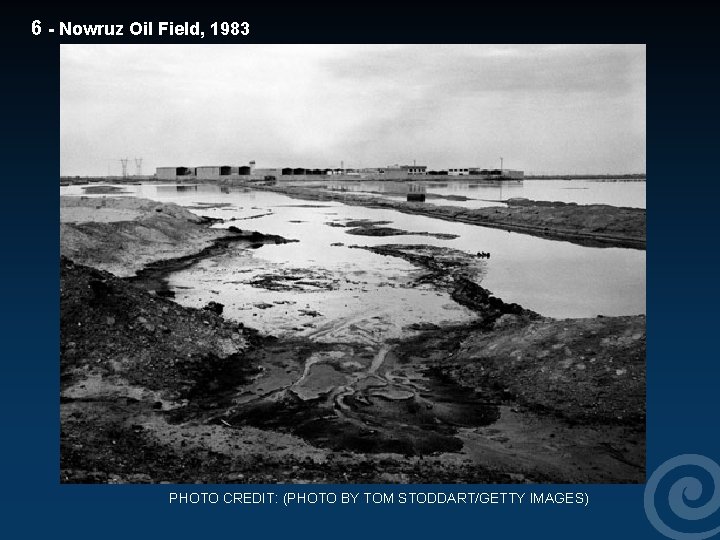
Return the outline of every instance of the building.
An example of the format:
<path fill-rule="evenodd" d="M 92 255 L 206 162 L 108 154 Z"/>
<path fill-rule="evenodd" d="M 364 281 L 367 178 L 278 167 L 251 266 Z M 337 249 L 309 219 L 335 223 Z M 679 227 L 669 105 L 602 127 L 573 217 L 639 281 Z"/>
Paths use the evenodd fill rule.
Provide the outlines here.
<path fill-rule="evenodd" d="M 196 172 L 194 168 L 189 168 L 182 166 L 184 167 L 158 167 L 156 170 L 156 178 L 164 180 L 174 180 L 186 178 L 196 178 Z"/>
<path fill-rule="evenodd" d="M 466 168 L 454 168 L 448 169 L 448 176 L 468 176 L 481 177 L 482 179 L 499 180 L 522 180 L 524 177 L 524 172 L 519 170 L 503 169 L 483 169 L 476 167 L 470 167 Z"/>
<path fill-rule="evenodd" d="M 394 164 L 396 165 L 389 166 L 383 169 L 378 169 L 378 174 L 383 174 L 390 178 L 400 178 L 419 175 L 425 175 L 427 170 L 427 166 L 411 165 L 402 165 Z"/>
<path fill-rule="evenodd" d="M 422 175 L 426 174 L 427 166 L 418 166 L 414 165 L 412 166 L 403 166 L 403 169 L 406 169 L 409 175 Z"/>
<path fill-rule="evenodd" d="M 476 174 L 488 179 L 499 180 L 523 180 L 524 176 L 524 172 L 519 170 L 503 169 L 472 169 L 472 174 Z"/>
<path fill-rule="evenodd" d="M 226 181 L 234 180 L 247 181 L 260 181 L 284 178 L 288 180 L 314 180 L 332 175 L 350 180 L 358 179 L 398 181 L 444 176 L 466 176 L 470 179 L 479 180 L 505 180 L 522 181 L 524 177 L 523 171 L 507 169 L 482 169 L 478 167 L 456 168 L 440 171 L 435 170 L 428 172 L 426 165 L 401 165 L 397 164 L 380 168 L 324 168 L 284 167 L 256 168 L 253 160 L 246 165 L 242 166 L 223 165 L 219 166 L 175 167 L 158 167 L 156 175 L 158 180 L 177 181 L 211 180 Z"/>
<path fill-rule="evenodd" d="M 395 166 L 386 168 L 388 172 L 400 172 L 409 175 L 422 175 L 426 174 L 427 166 L 409 165 L 404 165 L 400 166 L 396 165 Z"/>
<path fill-rule="evenodd" d="M 261 177 L 263 178 L 269 176 L 277 177 L 282 175 L 282 168 L 254 168 L 250 174 L 256 177 Z"/>
<path fill-rule="evenodd" d="M 237 178 L 257 174 L 254 168 L 255 161 L 251 161 L 247 166 L 232 166 L 228 165 L 216 166 L 180 167 L 158 167 L 156 170 L 156 178 L 162 180 L 215 180 L 227 178 Z"/>

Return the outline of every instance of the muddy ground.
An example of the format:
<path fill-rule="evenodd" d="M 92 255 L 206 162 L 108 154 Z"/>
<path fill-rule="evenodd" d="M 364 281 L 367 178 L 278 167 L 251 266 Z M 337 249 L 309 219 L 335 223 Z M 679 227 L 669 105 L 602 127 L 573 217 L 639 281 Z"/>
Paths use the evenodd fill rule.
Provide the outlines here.
<path fill-rule="evenodd" d="M 163 274 L 231 241 L 252 243 L 281 240 L 241 231 L 208 234 L 207 224 L 172 205 L 109 202 L 93 210 L 134 211 L 132 218 L 110 223 L 124 232 L 120 244 L 126 253 L 149 253 L 147 231 L 163 235 L 173 221 L 177 232 L 161 255 L 132 281 L 63 257 L 61 261 L 61 476 L 63 482 L 141 483 L 150 482 L 416 482 L 644 482 L 645 428 L 645 317 L 552 320 L 495 297 L 472 280 L 473 267 L 459 251 L 431 246 L 388 244 L 367 248 L 389 257 L 401 257 L 422 269 L 415 282 L 448 291 L 455 300 L 478 314 L 474 324 L 450 326 L 414 325 L 407 337 L 376 348 L 363 343 L 319 343 L 306 339 L 265 336 L 222 318 L 222 305 L 214 301 L 203 309 L 185 309 L 162 295 Z M 98 266 L 117 263 L 111 230 L 74 225 L 64 233 L 62 254 L 81 254 Z M 72 252 L 79 228 L 98 249 Z M 197 252 L 187 253 L 183 233 Z M 368 228 L 383 224 L 342 224 Z"/>

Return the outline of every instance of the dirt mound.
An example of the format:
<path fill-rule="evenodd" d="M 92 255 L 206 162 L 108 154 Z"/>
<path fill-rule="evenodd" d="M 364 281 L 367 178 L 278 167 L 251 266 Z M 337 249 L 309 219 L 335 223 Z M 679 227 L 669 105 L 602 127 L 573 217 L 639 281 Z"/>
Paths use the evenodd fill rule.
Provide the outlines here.
<path fill-rule="evenodd" d="M 242 364 L 242 353 L 248 348 L 252 335 L 240 325 L 227 322 L 212 311 L 186 309 L 168 300 L 150 295 L 106 272 L 78 265 L 63 257 L 61 264 L 61 357 L 62 387 L 66 389 L 88 378 L 114 380 L 113 384 L 138 386 L 159 392 L 165 399 L 178 399 L 193 393 L 236 364 Z M 72 393 L 76 398 L 82 394 L 78 386 Z"/>
<path fill-rule="evenodd" d="M 460 384 L 472 387 L 492 387 L 505 397 L 510 398 L 534 411 L 551 413 L 571 422 L 644 425 L 645 419 L 646 332 L 644 316 L 562 320 L 535 320 L 526 325 L 510 314 L 496 321 L 496 330 L 489 333 L 474 332 L 464 339 L 453 357 L 438 365 L 442 372 Z"/>
<path fill-rule="evenodd" d="M 119 276 L 129 276 L 150 262 L 195 253 L 210 245 L 226 232 L 206 227 L 204 219 L 177 205 L 132 198 L 107 198 L 61 197 L 60 253 L 78 263 L 91 265 L 111 272 Z"/>

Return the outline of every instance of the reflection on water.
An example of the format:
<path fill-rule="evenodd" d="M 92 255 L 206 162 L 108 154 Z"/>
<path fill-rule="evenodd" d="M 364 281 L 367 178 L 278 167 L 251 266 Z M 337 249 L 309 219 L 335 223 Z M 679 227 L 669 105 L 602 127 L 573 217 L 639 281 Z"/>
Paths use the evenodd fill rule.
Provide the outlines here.
<path fill-rule="evenodd" d="M 227 220 L 221 227 L 235 226 L 300 240 L 296 243 L 265 246 L 254 251 L 236 250 L 201 262 L 190 269 L 170 276 L 171 284 L 177 288 L 178 301 L 196 307 L 214 299 L 226 305 L 226 314 L 251 326 L 275 331 L 296 331 L 322 339 L 341 341 L 349 328 L 362 329 L 368 343 L 377 343 L 398 333 L 400 327 L 416 322 L 466 321 L 473 315 L 434 289 L 410 287 L 410 280 L 419 270 L 405 261 L 347 247 L 353 244 L 368 246 L 390 243 L 428 244 L 461 250 L 471 254 L 481 251 L 492 253 L 477 276 L 482 285 L 507 302 L 514 302 L 545 315 L 559 318 L 641 314 L 645 312 L 645 252 L 640 250 L 586 247 L 516 233 L 395 212 L 391 210 L 347 206 L 337 202 L 312 202 L 293 199 L 276 193 L 224 188 L 212 185 L 180 186 L 147 185 L 127 186 L 137 196 L 189 206 L 203 205 L 193 212 Z M 458 235 L 452 240 L 414 235 L 383 237 L 351 236 L 342 228 L 325 224 L 349 219 L 367 219 L 391 222 L 389 226 L 410 231 Z M 600 187 L 627 188 L 631 194 L 642 186 L 644 203 L 644 182 L 632 183 L 597 183 Z M 455 182 L 427 184 L 427 191 L 460 189 Z M 269 283 L 295 284 L 289 288 L 269 289 L 261 285 Z M 63 194 L 81 194 L 80 185 L 60 189 Z M 538 197 L 527 193 L 536 181 L 526 181 L 520 188 L 525 196 Z M 498 190 L 498 186 L 471 188 L 466 184 L 465 191 Z M 549 182 L 560 192 L 566 181 Z M 584 190 L 565 190 L 576 195 Z"/>
<path fill-rule="evenodd" d="M 497 201 L 505 201 L 511 198 L 527 198 L 532 200 L 574 202 L 581 204 L 602 204 L 642 208 L 646 208 L 646 182 L 575 180 L 526 180 L 522 182 L 484 182 L 461 180 L 454 180 L 446 182 L 429 181 L 412 183 L 418 186 L 424 186 L 429 194 L 454 197 L 463 196 L 471 200 L 433 199 L 427 202 L 440 205 L 451 205 L 472 208 L 487 207 L 497 205 Z M 381 194 L 400 201 L 408 190 L 407 183 L 401 182 L 385 181 L 337 182 L 322 183 L 329 190 Z"/>

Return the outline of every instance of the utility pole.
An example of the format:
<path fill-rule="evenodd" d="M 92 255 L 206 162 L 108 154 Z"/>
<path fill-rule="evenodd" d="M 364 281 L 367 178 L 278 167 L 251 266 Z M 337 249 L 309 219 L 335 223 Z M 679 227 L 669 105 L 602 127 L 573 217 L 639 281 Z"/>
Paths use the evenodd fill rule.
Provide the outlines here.
<path fill-rule="evenodd" d="M 142 157 L 140 158 L 134 158 L 135 165 L 136 169 L 136 176 L 142 176 L 142 163 L 143 159 Z"/>
<path fill-rule="evenodd" d="M 502 200 L 502 181 L 503 161 L 503 157 L 500 157 L 500 173 L 501 173 L 499 181 L 500 183 L 500 200 Z"/>
<path fill-rule="evenodd" d="M 127 178 L 127 169 L 129 158 L 120 158 L 120 160 L 122 168 L 122 176 L 124 179 Z"/>

